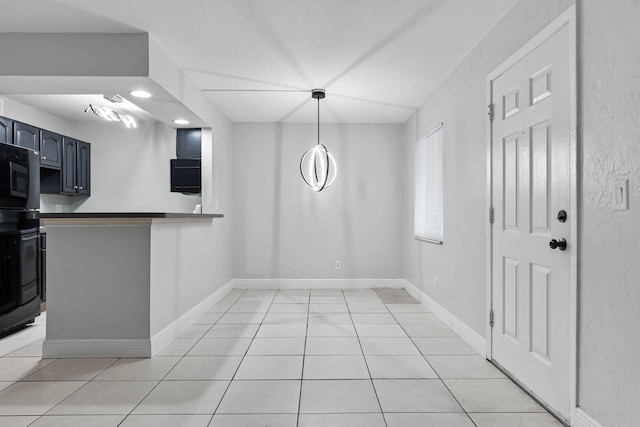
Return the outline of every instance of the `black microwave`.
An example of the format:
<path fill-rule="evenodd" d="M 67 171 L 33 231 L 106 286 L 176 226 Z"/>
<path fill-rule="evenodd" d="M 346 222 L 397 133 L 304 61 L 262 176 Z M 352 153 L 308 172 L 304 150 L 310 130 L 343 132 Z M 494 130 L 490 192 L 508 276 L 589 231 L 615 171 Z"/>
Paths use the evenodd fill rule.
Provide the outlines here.
<path fill-rule="evenodd" d="M 0 209 L 25 210 L 37 210 L 40 206 L 40 181 L 39 156 L 36 152 L 17 146 L 4 143 L 0 143 Z"/>
<path fill-rule="evenodd" d="M 185 194 L 201 194 L 201 159 L 171 159 L 170 164 L 171 170 L 170 174 L 171 180 L 171 192 L 177 192 Z"/>

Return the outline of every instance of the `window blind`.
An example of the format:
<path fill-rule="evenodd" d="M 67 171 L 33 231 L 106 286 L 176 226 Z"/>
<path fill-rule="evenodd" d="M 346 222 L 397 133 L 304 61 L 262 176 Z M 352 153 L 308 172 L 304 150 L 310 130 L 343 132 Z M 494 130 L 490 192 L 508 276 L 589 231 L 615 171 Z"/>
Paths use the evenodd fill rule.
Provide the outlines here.
<path fill-rule="evenodd" d="M 419 239 L 440 243 L 443 242 L 443 125 L 441 124 L 418 141 L 415 148 L 414 224 L 414 236 Z"/>

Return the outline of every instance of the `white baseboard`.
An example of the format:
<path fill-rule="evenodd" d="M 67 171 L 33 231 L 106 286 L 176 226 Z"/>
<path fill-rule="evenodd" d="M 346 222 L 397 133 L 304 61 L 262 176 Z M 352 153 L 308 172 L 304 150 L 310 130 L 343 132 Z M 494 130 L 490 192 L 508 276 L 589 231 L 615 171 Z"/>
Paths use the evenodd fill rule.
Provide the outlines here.
<path fill-rule="evenodd" d="M 150 357 L 156 354 L 189 326 L 193 323 L 213 305 L 223 298 L 233 287 L 233 280 L 231 280 L 170 324 L 150 339 L 46 339 L 43 344 L 43 358 L 73 358 L 96 357 L 117 357 L 121 358 Z"/>
<path fill-rule="evenodd" d="M 148 340 L 143 339 L 127 340 L 45 340 L 43 344 L 43 358 L 99 357 L 149 357 L 156 354 L 196 320 L 210 307 L 219 301 L 233 288 L 246 289 L 313 289 L 328 288 L 351 289 L 380 288 L 405 288 L 408 292 L 455 332 L 477 352 L 482 355 L 486 356 L 486 340 L 481 336 L 411 283 L 403 279 L 234 279 L 227 283 Z M 597 424 L 584 424 L 585 427 L 602 427 Z"/>
<path fill-rule="evenodd" d="M 604 427 L 599 422 L 590 416 L 580 408 L 576 408 L 572 422 L 572 426 L 577 427 Z"/>
<path fill-rule="evenodd" d="M 234 279 L 234 288 L 243 289 L 318 289 L 325 288 L 348 289 L 383 288 L 404 288 L 404 279 Z"/>
<path fill-rule="evenodd" d="M 151 338 L 151 351 L 149 356 L 155 355 L 160 351 L 188 327 L 191 325 L 209 309 L 213 305 L 220 301 L 234 286 L 234 280 L 231 280 L 224 285 L 170 324 Z"/>
<path fill-rule="evenodd" d="M 124 358 L 145 357 L 149 357 L 151 348 L 150 340 L 146 339 L 102 339 L 98 340 L 94 339 L 46 339 L 43 343 L 43 358 L 91 358 L 114 357 Z"/>
<path fill-rule="evenodd" d="M 455 332 L 472 348 L 479 354 L 485 357 L 487 353 L 487 340 L 427 295 L 410 282 L 404 279 L 404 286 L 408 293 L 424 305 L 438 318 Z"/>
<path fill-rule="evenodd" d="M 479 354 L 486 357 L 486 339 L 472 329 L 421 291 L 415 285 L 404 279 L 234 279 L 234 288 L 243 289 L 314 289 L 327 288 L 350 289 L 379 288 L 404 288 L 415 298 L 429 309 L 436 316 L 453 330 Z"/>

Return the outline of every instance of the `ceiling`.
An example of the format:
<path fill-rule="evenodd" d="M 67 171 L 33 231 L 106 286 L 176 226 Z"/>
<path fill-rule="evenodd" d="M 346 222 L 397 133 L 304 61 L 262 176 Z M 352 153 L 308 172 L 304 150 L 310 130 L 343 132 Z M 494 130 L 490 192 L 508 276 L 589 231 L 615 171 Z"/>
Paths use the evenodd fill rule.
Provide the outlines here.
<path fill-rule="evenodd" d="M 3 2 L 3 15 L 13 17 L 3 21 L 2 32 L 123 32 L 148 32 L 231 121 L 238 122 L 314 122 L 316 118 L 316 101 L 311 98 L 310 89 L 326 88 L 327 98 L 321 102 L 321 121 L 326 122 L 357 123 L 404 123 L 512 6 L 516 0 L 192 0 L 179 2 L 167 0 L 31 0 Z M 22 97 L 21 102 L 30 103 L 30 97 Z M 54 101 L 64 104 L 64 97 Z"/>
<path fill-rule="evenodd" d="M 61 118 L 70 121 L 92 121 L 101 122 L 105 120 L 88 110 L 89 105 L 109 107 L 117 111 L 121 115 L 125 114 L 131 116 L 137 122 L 148 120 L 153 118 L 150 114 L 126 99 L 122 99 L 121 103 L 114 104 L 105 99 L 103 94 L 48 94 L 44 95 L 11 95 L 13 99 L 24 104 L 30 105 L 42 111 L 50 112 Z M 78 118 L 80 113 L 83 113 L 82 118 Z"/>

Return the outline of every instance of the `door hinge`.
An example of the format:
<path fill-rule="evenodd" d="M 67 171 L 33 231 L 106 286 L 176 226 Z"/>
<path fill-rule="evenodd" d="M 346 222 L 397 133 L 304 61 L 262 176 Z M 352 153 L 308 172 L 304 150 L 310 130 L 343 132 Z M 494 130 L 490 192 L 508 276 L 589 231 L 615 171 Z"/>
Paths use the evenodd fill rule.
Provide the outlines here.
<path fill-rule="evenodd" d="M 489 120 L 492 121 L 494 120 L 494 104 L 489 104 L 488 107 L 488 112 Z"/>
<path fill-rule="evenodd" d="M 489 314 L 489 323 L 492 328 L 494 324 L 494 313 L 493 309 L 490 309 Z"/>
<path fill-rule="evenodd" d="M 494 209 L 495 208 L 491 207 L 489 209 L 489 223 L 492 224 L 494 223 Z"/>

